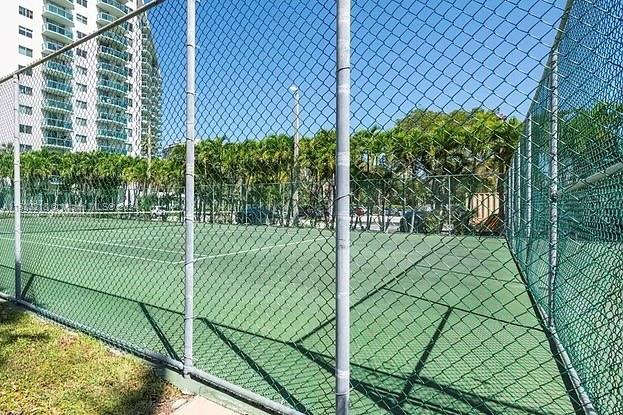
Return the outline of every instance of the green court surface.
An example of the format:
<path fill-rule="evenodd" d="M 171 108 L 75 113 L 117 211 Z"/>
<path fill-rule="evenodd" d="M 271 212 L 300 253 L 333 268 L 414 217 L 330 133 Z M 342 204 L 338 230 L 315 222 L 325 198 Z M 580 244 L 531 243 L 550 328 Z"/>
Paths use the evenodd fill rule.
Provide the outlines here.
<path fill-rule="evenodd" d="M 462 236 L 438 236 L 352 232 L 351 326 L 352 414 L 373 413 L 455 414 L 459 413 L 566 414 L 574 412 L 569 397 L 523 283 L 503 239 Z M 198 223 L 196 229 L 194 358 L 197 368 L 306 413 L 325 414 L 333 413 L 334 319 L 334 236 L 331 231 Z M 183 229 L 180 223 L 99 218 L 25 217 L 23 225 L 23 295 L 27 300 L 106 339 L 181 359 L 183 352 Z M 2 262 L 0 291 L 13 293 L 12 222 L 0 222 Z"/>

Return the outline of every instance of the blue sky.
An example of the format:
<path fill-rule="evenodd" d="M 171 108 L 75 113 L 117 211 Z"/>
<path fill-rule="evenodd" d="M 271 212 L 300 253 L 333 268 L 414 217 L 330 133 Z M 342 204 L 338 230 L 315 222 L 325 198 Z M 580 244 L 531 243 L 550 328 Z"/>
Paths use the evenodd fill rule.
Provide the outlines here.
<path fill-rule="evenodd" d="M 390 127 L 407 112 L 414 107 L 448 110 L 483 106 L 523 118 L 541 74 L 564 4 L 564 0 L 453 0 L 354 0 L 352 14 L 352 129 L 374 126 Z M 334 121 L 334 84 L 335 58 L 334 5 L 332 1 L 312 0 L 205 0 L 198 3 L 197 16 L 197 131 L 199 137 L 225 136 L 230 140 L 257 138 L 273 133 L 291 133 L 292 96 L 287 90 L 295 82 L 301 89 L 302 133 L 310 135 L 322 128 L 332 128 Z M 184 136 L 185 36 L 183 0 L 170 0 L 149 12 L 160 59 L 164 84 L 164 143 L 172 142 Z"/>

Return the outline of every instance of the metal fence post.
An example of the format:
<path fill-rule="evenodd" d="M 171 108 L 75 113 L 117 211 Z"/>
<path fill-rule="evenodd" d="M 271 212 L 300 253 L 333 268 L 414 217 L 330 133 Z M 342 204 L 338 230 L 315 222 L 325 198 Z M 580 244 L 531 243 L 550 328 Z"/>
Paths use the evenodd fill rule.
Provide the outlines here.
<path fill-rule="evenodd" d="M 558 128 L 558 51 L 554 50 L 552 54 L 551 65 L 551 82 L 550 86 L 551 90 L 550 108 L 551 122 L 550 147 L 550 230 L 548 282 L 548 326 L 551 331 L 555 328 L 554 319 L 555 296 L 554 296 L 557 268 L 558 222 L 558 137 L 559 133 Z"/>
<path fill-rule="evenodd" d="M 351 0 L 337 0 L 336 38 L 336 128 L 337 132 L 336 165 L 336 414 L 341 415 L 348 415 L 349 407 L 350 373 L 349 363 L 350 345 L 350 318 L 349 314 L 350 272 L 350 124 L 350 48 Z"/>
<path fill-rule="evenodd" d="M 514 200 L 515 202 L 514 206 L 515 228 L 515 235 L 516 239 L 521 229 L 521 164 L 520 155 L 521 151 L 520 150 L 515 153 L 515 164 L 514 168 L 515 178 L 515 185 L 514 190 L 515 196 Z M 519 249 L 518 245 L 516 249 Z"/>
<path fill-rule="evenodd" d="M 14 125 L 13 148 L 13 184 L 14 192 L 13 196 L 14 210 L 14 256 L 15 278 L 15 296 L 16 300 L 21 300 L 21 262 L 21 190 L 21 157 L 19 121 L 19 75 L 13 75 L 14 92 Z"/>
<path fill-rule="evenodd" d="M 187 377 L 193 365 L 193 318 L 194 257 L 194 178 L 195 156 L 194 152 L 195 130 L 195 54 L 196 34 L 195 30 L 196 8 L 195 0 L 187 0 L 187 15 L 186 76 L 186 154 L 185 187 L 185 251 L 184 272 L 185 276 L 184 315 L 184 373 Z"/>
<path fill-rule="evenodd" d="M 514 240 L 513 236 L 514 232 L 514 218 L 513 214 L 514 200 L 514 153 L 509 165 L 507 174 L 508 186 L 508 199 L 506 200 L 507 208 L 508 226 L 509 242 L 512 247 L 514 247 Z"/>
<path fill-rule="evenodd" d="M 293 160 L 291 184 L 292 188 L 292 226 L 297 227 L 299 219 L 299 178 L 300 174 L 299 169 L 300 135 L 300 88 L 296 85 L 291 85 L 290 90 L 293 96 L 293 128 L 294 132 L 293 139 Z"/>
<path fill-rule="evenodd" d="M 451 176 L 449 173 L 447 179 L 448 189 L 448 225 L 449 233 L 450 235 L 453 231 L 452 212 L 452 207 L 451 202 L 452 204 L 451 185 Z"/>
<path fill-rule="evenodd" d="M 532 114 L 529 112 L 527 119 L 528 126 L 527 127 L 527 153 L 526 157 L 527 161 L 526 184 L 526 198 L 527 210 L 526 214 L 527 236 L 527 242 L 526 261 L 527 263 L 528 247 L 530 242 L 532 217 Z"/>

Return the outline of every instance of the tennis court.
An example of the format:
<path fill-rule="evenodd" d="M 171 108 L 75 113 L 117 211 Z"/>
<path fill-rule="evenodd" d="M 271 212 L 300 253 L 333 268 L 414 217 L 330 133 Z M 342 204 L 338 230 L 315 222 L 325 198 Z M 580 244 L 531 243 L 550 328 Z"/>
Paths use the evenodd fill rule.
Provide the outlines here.
<path fill-rule="evenodd" d="M 414 413 L 451 413 L 560 414 L 574 412 L 546 338 L 503 238 L 493 238 L 366 232 L 353 231 L 351 297 L 352 413 Z M 195 322 L 194 348 L 197 368 L 307 413 L 331 413 L 333 405 L 334 293 L 334 234 L 327 230 L 198 223 L 196 227 Z M 125 343 L 180 359 L 183 353 L 183 226 L 174 218 L 161 222 L 134 217 L 84 215 L 62 216 L 25 214 L 23 221 L 23 296 L 29 301 L 110 341 Z M 0 277 L 0 290 L 13 292 L 12 226 L 8 220 L 2 222 L 0 241 L 3 271 Z"/>

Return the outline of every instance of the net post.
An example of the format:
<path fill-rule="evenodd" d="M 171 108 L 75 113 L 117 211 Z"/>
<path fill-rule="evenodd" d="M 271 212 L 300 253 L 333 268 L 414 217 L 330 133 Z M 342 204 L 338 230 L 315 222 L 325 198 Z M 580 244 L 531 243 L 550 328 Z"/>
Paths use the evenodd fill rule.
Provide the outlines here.
<path fill-rule="evenodd" d="M 555 296 L 554 295 L 558 262 L 557 254 L 558 236 L 558 140 L 559 136 L 558 121 L 558 111 L 559 107 L 558 92 L 558 50 L 554 49 L 551 60 L 550 87 L 551 91 L 550 104 L 551 128 L 550 141 L 550 213 L 550 241 L 548 249 L 549 253 L 548 284 L 548 328 L 552 331 L 555 329 L 554 318 Z"/>
<path fill-rule="evenodd" d="M 13 101 L 14 105 L 13 112 L 14 121 L 13 142 L 13 184 L 14 192 L 13 196 L 14 210 L 14 257 L 15 279 L 15 299 L 19 301 L 22 297 L 21 282 L 21 266 L 22 262 L 21 255 L 21 154 L 19 130 L 19 75 L 15 74 L 13 77 Z"/>
<path fill-rule="evenodd" d="M 196 40 L 196 5 L 195 0 L 187 0 L 186 33 L 187 38 L 186 51 L 186 148 L 184 221 L 185 231 L 185 247 L 184 272 L 185 278 L 184 301 L 184 357 L 183 368 L 184 376 L 188 377 L 193 365 L 193 333 L 194 307 L 193 303 L 194 275 L 194 184 L 195 156 L 194 152 L 195 130 L 195 62 Z"/>
<path fill-rule="evenodd" d="M 345 415 L 349 412 L 350 369 L 349 365 L 350 345 L 350 301 L 349 297 L 350 289 L 350 159 L 350 100 L 351 76 L 350 72 L 351 36 L 351 0 L 337 0 L 336 21 L 336 133 L 337 137 L 336 158 L 336 414 Z"/>

